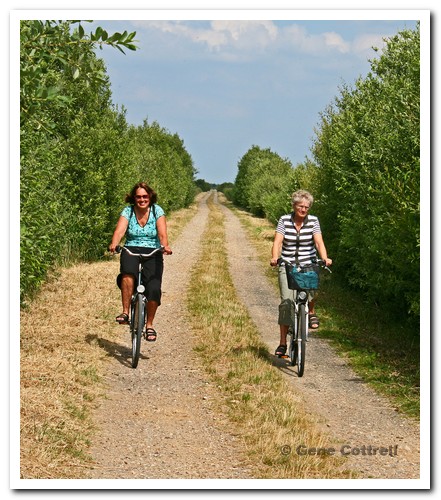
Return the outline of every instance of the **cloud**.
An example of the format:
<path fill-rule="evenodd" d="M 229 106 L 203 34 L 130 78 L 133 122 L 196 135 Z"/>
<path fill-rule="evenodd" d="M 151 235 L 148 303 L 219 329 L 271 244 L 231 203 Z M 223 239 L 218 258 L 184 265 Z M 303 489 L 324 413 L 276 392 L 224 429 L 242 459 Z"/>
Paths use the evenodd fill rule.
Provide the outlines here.
<path fill-rule="evenodd" d="M 219 21 L 211 21 L 211 26 L 214 32 L 224 34 L 226 40 L 237 48 L 247 49 L 263 48 L 272 45 L 277 38 L 279 30 L 273 22 L 268 20 L 256 21 Z"/>
<path fill-rule="evenodd" d="M 280 48 L 287 48 L 300 54 L 315 55 L 320 55 L 332 53 L 341 54 L 349 53 L 351 49 L 351 44 L 345 41 L 342 36 L 334 32 L 326 32 L 314 35 L 309 34 L 305 28 L 298 25 L 294 24 L 284 28 L 283 33 L 280 38 L 283 42 L 279 44 Z"/>
<path fill-rule="evenodd" d="M 202 21 L 137 21 L 136 25 L 148 29 L 158 30 L 161 32 L 204 47 L 210 52 L 231 60 L 246 57 L 258 56 L 264 52 L 270 53 L 277 50 L 285 50 L 312 55 L 321 55 L 325 53 L 345 54 L 351 51 L 351 43 L 346 41 L 340 34 L 333 32 L 312 35 L 303 27 L 294 23 L 288 26 L 279 26 L 272 20 L 252 20 L 246 21 L 224 20 Z"/>
<path fill-rule="evenodd" d="M 332 50 L 335 49 L 341 53 L 348 53 L 350 50 L 350 44 L 344 41 L 341 36 L 334 32 L 327 32 L 322 35 L 326 47 Z"/>
<path fill-rule="evenodd" d="M 383 49 L 386 44 L 384 36 L 377 34 L 366 34 L 356 37 L 352 43 L 352 49 L 354 53 L 360 56 L 364 57 L 367 55 L 372 55 L 372 47 Z"/>

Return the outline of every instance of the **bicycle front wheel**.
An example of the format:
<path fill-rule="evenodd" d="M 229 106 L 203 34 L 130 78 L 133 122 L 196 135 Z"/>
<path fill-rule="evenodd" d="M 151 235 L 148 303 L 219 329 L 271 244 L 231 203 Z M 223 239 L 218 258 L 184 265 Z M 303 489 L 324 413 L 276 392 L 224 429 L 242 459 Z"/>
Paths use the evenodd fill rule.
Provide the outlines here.
<path fill-rule="evenodd" d="M 296 363 L 298 370 L 298 376 L 301 377 L 303 376 L 305 366 L 306 350 L 307 325 L 306 321 L 307 319 L 306 314 L 305 304 L 300 304 L 298 313 L 297 324 L 298 328 L 297 329 L 298 338 L 296 340 Z"/>
<path fill-rule="evenodd" d="M 289 338 L 288 350 L 290 362 L 291 367 L 296 365 L 297 350 L 297 347 L 295 335 L 293 326 L 289 326 L 288 333 L 287 337 Z"/>
<path fill-rule="evenodd" d="M 133 315 L 134 313 L 131 332 L 132 348 L 132 367 L 136 368 L 138 364 L 140 353 L 141 340 L 144 326 L 145 318 L 145 305 L 142 294 L 138 294 L 135 301 Z"/>

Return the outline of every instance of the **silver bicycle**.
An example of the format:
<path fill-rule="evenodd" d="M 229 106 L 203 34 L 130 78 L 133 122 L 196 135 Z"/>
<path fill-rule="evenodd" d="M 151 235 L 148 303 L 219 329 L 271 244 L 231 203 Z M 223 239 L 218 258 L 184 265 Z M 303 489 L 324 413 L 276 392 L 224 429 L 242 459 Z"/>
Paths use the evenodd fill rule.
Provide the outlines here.
<path fill-rule="evenodd" d="M 134 253 L 125 247 L 116 246 L 115 253 L 126 252 L 130 255 L 138 258 L 138 275 L 136 285 L 131 299 L 130 316 L 130 320 L 129 324 L 130 328 L 132 347 L 132 367 L 136 368 L 138 364 L 140 353 L 141 340 L 143 336 L 147 340 L 146 329 L 146 322 L 147 316 L 146 312 L 147 300 L 146 296 L 144 295 L 145 287 L 142 282 L 142 275 L 143 263 L 154 255 L 159 252 L 164 252 L 164 247 L 162 246 L 155 249 L 151 252 L 147 254 L 142 254 Z"/>
<path fill-rule="evenodd" d="M 316 265 L 310 266 L 297 270 L 293 264 L 281 258 L 277 260 L 279 266 L 283 263 L 286 267 L 286 271 L 288 282 L 288 287 L 296 291 L 294 302 L 294 315 L 293 322 L 288 329 L 288 355 L 279 356 L 285 358 L 289 358 L 291 366 L 297 366 L 297 373 L 299 377 L 303 376 L 305 367 L 306 351 L 306 343 L 308 340 L 308 316 L 309 312 L 308 295 L 308 291 L 318 289 L 318 273 L 319 267 L 326 269 L 330 273 L 332 272 L 321 259 L 317 259 Z M 311 272 L 311 277 L 306 275 Z"/>

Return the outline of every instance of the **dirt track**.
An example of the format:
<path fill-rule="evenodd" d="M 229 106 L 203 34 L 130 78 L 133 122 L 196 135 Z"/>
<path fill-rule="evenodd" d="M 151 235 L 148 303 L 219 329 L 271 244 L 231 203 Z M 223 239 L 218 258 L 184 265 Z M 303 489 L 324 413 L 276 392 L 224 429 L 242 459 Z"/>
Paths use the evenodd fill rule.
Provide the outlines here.
<path fill-rule="evenodd" d="M 192 349 L 192 336 L 185 319 L 184 299 L 192 265 L 200 250 L 200 240 L 207 221 L 208 211 L 204 198 L 200 203 L 198 211 L 172 246 L 174 254 L 166 260 L 163 303 L 157 317 L 158 339 L 156 343 L 143 343 L 140 362 L 136 371 L 130 368 L 129 336 L 127 327 L 121 327 L 120 342 L 101 339 L 110 356 L 107 377 L 107 397 L 96 411 L 95 422 L 99 430 L 90 450 L 96 463 L 90 471 L 90 479 L 134 479 L 189 478 L 250 479 L 254 477 L 252 464 L 245 463 L 242 442 L 218 408 L 219 394 L 202 369 Z M 309 342 L 307 372 L 299 379 L 285 362 L 274 358 L 274 368 L 283 371 L 293 385 L 293 390 L 299 391 L 316 422 L 350 451 L 367 447 L 392 447 L 398 453 L 393 456 L 350 454 L 347 467 L 358 471 L 362 478 L 419 479 L 419 429 L 417 425 L 400 416 L 385 399 L 374 392 L 335 354 L 324 340 L 315 337 Z M 223 206 L 231 271 L 240 297 L 249 310 L 263 339 L 273 351 L 278 342 L 276 319 L 278 297 L 264 275 L 263 270 L 236 216 Z M 116 274 L 118 263 L 109 264 L 109 281 Z M 119 310 L 119 301 L 115 301 L 115 313 Z"/>

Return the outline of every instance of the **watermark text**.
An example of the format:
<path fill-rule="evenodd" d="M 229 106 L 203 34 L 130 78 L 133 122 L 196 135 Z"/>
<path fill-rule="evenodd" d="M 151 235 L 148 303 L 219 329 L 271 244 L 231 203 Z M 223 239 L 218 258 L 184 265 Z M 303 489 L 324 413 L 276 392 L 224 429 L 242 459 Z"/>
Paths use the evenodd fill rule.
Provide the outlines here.
<path fill-rule="evenodd" d="M 338 454 L 345 456 L 389 456 L 393 457 L 398 455 L 398 445 L 379 446 L 369 445 L 354 446 L 347 444 L 343 445 L 339 448 L 331 447 L 309 447 L 303 444 L 301 444 L 294 449 L 295 454 L 302 456 L 332 456 Z M 294 451 L 290 445 L 283 445 L 280 449 L 281 455 L 289 455 Z"/>

